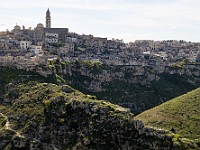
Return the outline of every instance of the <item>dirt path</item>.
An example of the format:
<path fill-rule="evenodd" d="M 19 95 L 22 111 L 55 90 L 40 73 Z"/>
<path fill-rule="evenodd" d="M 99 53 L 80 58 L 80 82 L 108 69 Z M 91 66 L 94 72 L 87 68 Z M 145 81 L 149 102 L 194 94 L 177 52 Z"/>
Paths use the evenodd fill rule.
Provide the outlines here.
<path fill-rule="evenodd" d="M 4 126 L 6 130 L 10 130 L 16 133 L 14 134 L 19 137 L 24 137 L 22 136 L 21 136 L 19 132 L 15 130 L 14 130 L 10 127 L 11 125 L 9 121 L 7 116 L 6 116 L 2 113 L 0 113 L 0 115 L 6 119 L 6 124 Z"/>

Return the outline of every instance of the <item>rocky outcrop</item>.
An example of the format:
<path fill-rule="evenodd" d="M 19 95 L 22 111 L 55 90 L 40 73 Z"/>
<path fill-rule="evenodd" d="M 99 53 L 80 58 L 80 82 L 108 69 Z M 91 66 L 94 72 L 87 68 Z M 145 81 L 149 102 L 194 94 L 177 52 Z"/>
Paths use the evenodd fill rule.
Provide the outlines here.
<path fill-rule="evenodd" d="M 63 86 L 59 86 L 51 84 L 42 84 L 31 82 L 31 83 L 14 86 L 7 93 L 7 97 L 13 93 L 18 92 L 18 97 L 0 106 L 0 112 L 7 117 L 10 124 L 11 129 L 7 129 L 4 125 L 0 130 L 0 141 L 1 139 L 0 149 L 22 149 L 39 150 L 43 149 L 48 150 L 53 150 L 57 149 L 61 150 L 68 149 L 76 149 L 85 150 L 83 149 L 105 150 L 109 149 L 118 150 L 132 149 L 139 150 L 161 149 L 166 150 L 173 149 L 172 137 L 167 136 L 165 132 L 159 132 L 154 129 L 144 127 L 144 125 L 141 121 L 135 120 L 133 115 L 125 108 L 109 103 L 110 102 L 96 100 L 94 96 L 85 95 L 65 85 Z"/>
<path fill-rule="evenodd" d="M 200 69 L 200 65 L 198 64 L 193 64 L 181 66 L 164 66 L 160 65 L 144 66 L 125 66 L 127 65 L 121 66 L 105 66 L 101 68 L 101 70 L 96 73 L 92 72 L 92 68 L 89 68 L 83 64 L 79 64 L 78 68 L 75 64 L 72 63 L 71 65 L 67 66 L 67 70 L 66 68 L 62 68 L 59 64 L 55 64 L 56 69 L 59 74 L 72 76 L 76 73 L 78 72 L 81 76 L 84 76 L 91 79 L 87 84 L 89 89 L 93 88 L 93 91 L 104 91 L 103 83 L 110 82 L 114 80 L 125 81 L 126 81 L 131 84 L 131 83 L 144 85 L 148 85 L 153 81 L 157 81 L 160 79 L 160 75 L 164 74 L 179 75 L 185 77 L 186 81 L 192 84 L 197 85 L 200 83 L 200 75 L 199 71 Z M 98 86 L 98 88 L 95 87 Z M 96 86 L 93 85 L 95 84 Z"/>
<path fill-rule="evenodd" d="M 152 66 L 111 66 L 101 65 L 99 73 L 93 73 L 92 70 L 94 68 L 88 67 L 82 63 L 78 64 L 72 63 L 67 66 L 66 72 L 62 71 L 65 67 L 61 68 L 59 64 L 55 64 L 55 68 L 59 71 L 57 71 L 70 85 L 79 90 L 83 92 L 96 95 L 100 99 L 105 99 L 114 103 L 125 107 L 130 109 L 134 113 L 140 113 L 146 110 L 154 107 L 175 97 L 179 96 L 192 90 L 196 88 L 200 85 L 200 65 L 196 64 L 187 65 L 179 66 Z"/>

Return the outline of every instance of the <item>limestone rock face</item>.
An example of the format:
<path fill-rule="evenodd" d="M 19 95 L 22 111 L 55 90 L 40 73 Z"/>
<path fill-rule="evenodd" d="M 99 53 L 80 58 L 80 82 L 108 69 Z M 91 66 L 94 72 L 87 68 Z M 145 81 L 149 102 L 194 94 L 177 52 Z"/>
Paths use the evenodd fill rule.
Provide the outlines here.
<path fill-rule="evenodd" d="M 67 93 L 71 93 L 75 91 L 70 87 L 67 85 L 63 85 L 62 88 L 63 91 Z"/>
<path fill-rule="evenodd" d="M 161 65 L 151 65 L 147 66 L 135 65 L 132 66 L 128 65 L 116 66 L 102 65 L 100 71 L 94 72 L 83 63 L 79 63 L 79 65 L 73 63 L 65 68 L 68 72 L 60 71 L 64 73 L 58 74 L 69 82 L 69 84 L 83 92 L 95 94 L 99 99 L 105 99 L 114 103 L 125 107 L 130 109 L 134 114 L 137 114 L 154 107 L 175 97 L 179 96 L 192 90 L 196 88 L 200 85 L 200 65 L 196 65 L 194 64 L 181 66 Z M 57 64 L 56 68 L 60 68 L 60 64 Z"/>
<path fill-rule="evenodd" d="M 134 150 L 150 150 L 159 149 L 166 150 L 173 149 L 172 137 L 167 136 L 164 132 L 158 132 L 153 129 L 146 129 L 142 121 L 134 120 L 134 116 L 126 109 L 108 102 L 104 101 L 95 100 L 95 98 L 91 96 L 85 95 L 67 86 L 60 86 L 51 84 L 33 83 L 16 85 L 13 89 L 18 93 L 18 97 L 14 100 L 12 99 L 9 104 L 5 103 L 0 107 L 0 111 L 8 118 L 7 126 L 0 127 L 0 149 L 9 149 L 52 150 L 78 149 L 83 150 L 105 150 L 109 149 L 118 150 L 124 150 L 129 149 Z M 7 93 L 8 96 L 12 90 Z"/>

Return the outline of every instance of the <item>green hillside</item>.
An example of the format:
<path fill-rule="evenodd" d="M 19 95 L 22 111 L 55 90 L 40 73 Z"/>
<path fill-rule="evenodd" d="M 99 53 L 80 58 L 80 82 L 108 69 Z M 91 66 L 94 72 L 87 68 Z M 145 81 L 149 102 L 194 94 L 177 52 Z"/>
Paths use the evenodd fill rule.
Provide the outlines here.
<path fill-rule="evenodd" d="M 144 149 L 152 150 L 157 149 L 169 149 L 173 147 L 172 137 L 167 135 L 164 133 L 159 133 L 152 129 L 146 129 L 141 121 L 134 120 L 134 116 L 126 109 L 102 100 L 96 100 L 95 96 L 86 95 L 66 85 L 57 85 L 50 83 L 38 83 L 33 81 L 28 83 L 15 85 L 13 84 L 9 84 L 2 104 L 0 104 L 0 150 L 15 150 L 22 149 L 26 150 L 31 149 L 45 149 L 49 150 L 54 149 L 67 150 L 71 149 L 84 150 L 88 149 L 93 150 L 122 149 L 120 150 L 129 149 L 139 150 Z M 178 148 L 175 150 L 179 150 L 182 148 Z"/>
<path fill-rule="evenodd" d="M 146 111 L 135 117 L 138 119 L 143 121 L 145 125 L 157 128 L 160 128 L 170 130 L 173 128 L 175 133 L 180 136 L 183 137 L 191 139 L 200 139 L 200 88 L 197 89 L 181 96 L 173 99 L 154 108 Z"/>
<path fill-rule="evenodd" d="M 28 72 L 12 68 L 0 67 L 0 145 L 0 149 L 4 150 L 25 149 L 89 149 L 101 150 L 114 149 L 134 149 L 139 150 L 144 149 L 153 150 L 157 149 L 188 150 L 198 150 L 200 146 L 200 139 L 194 142 L 188 139 L 184 140 L 184 145 L 177 143 L 177 139 L 179 139 L 179 135 L 170 133 L 163 130 L 158 130 L 151 128 L 146 128 L 141 121 L 136 120 L 133 114 L 129 112 L 129 110 L 106 101 L 97 100 L 95 96 L 86 95 L 66 85 L 62 84 L 57 85 L 51 83 L 56 83 L 55 76 L 51 76 L 45 78 L 33 72 Z M 196 132 L 198 130 L 198 124 L 191 123 L 194 127 Z M 196 112 L 196 116 L 189 116 L 194 119 L 198 119 L 198 112 Z M 172 124 L 168 126 L 170 130 L 172 127 L 177 128 Z M 191 107 L 198 111 L 195 107 L 199 107 L 196 105 Z M 42 82 L 51 82 L 49 83 L 40 83 Z M 199 94 L 199 90 L 195 93 Z"/>

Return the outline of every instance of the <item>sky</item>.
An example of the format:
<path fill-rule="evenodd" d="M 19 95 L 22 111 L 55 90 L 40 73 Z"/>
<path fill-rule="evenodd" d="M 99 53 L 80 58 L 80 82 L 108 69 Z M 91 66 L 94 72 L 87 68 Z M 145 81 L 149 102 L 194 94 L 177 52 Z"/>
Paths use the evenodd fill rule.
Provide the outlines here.
<path fill-rule="evenodd" d="M 16 24 L 22 26 L 23 24 L 26 28 L 30 27 L 35 28 L 39 22 L 45 25 L 45 15 L 48 8 L 50 9 L 51 13 L 52 27 L 68 27 L 70 32 L 75 32 L 79 34 L 91 34 L 97 37 L 106 37 L 109 39 L 115 38 L 116 39 L 122 39 L 127 42 L 138 40 L 183 40 L 195 42 L 200 42 L 200 0 L 5 0 L 1 0 L 0 7 L 0 31 L 4 31 L 7 29 L 12 30 Z"/>

